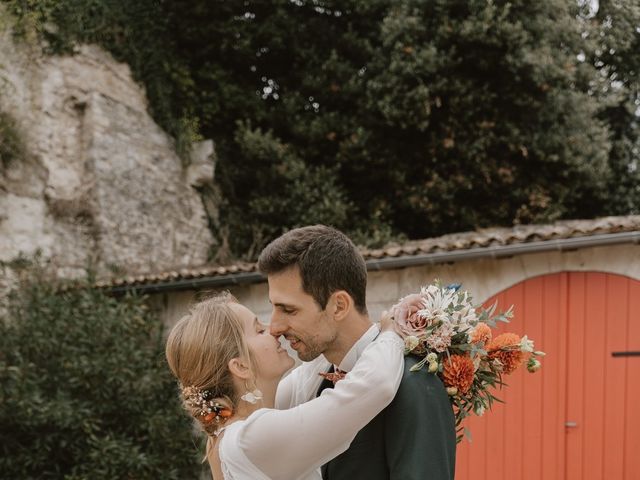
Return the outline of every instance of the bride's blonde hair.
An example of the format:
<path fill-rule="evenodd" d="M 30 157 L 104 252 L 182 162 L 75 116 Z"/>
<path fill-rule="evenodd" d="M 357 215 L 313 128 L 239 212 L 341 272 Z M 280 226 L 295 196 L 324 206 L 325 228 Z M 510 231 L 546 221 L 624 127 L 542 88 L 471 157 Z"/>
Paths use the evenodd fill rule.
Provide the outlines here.
<path fill-rule="evenodd" d="M 181 318 L 170 331 L 167 341 L 165 353 L 170 369 L 181 385 L 181 394 L 184 407 L 198 422 L 209 436 L 215 435 L 236 407 L 239 396 L 235 389 L 232 375 L 228 367 L 229 362 L 235 358 L 246 358 L 253 366 L 253 360 L 244 337 L 244 329 L 241 321 L 229 306 L 237 301 L 228 291 L 196 303 L 187 315 Z M 210 408 L 216 404 L 213 415 Z M 206 405 L 201 404 L 206 399 Z"/>

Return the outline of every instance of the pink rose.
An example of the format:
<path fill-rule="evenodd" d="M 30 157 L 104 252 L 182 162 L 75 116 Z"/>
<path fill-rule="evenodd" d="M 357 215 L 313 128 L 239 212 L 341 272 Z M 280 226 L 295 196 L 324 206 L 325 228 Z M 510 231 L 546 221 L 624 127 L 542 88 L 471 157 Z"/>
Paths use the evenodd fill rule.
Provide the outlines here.
<path fill-rule="evenodd" d="M 412 336 L 420 337 L 425 334 L 426 328 L 428 324 L 427 319 L 417 313 L 425 308 L 424 300 L 420 294 L 411 294 L 401 299 L 397 304 L 392 307 L 391 312 L 398 327 L 399 331 L 403 337 Z"/>

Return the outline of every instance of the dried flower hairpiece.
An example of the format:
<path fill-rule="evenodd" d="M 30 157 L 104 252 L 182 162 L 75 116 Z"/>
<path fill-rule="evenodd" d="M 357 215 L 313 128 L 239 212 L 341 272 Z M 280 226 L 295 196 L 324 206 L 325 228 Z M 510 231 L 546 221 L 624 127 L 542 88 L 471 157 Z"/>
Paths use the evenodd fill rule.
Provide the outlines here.
<path fill-rule="evenodd" d="M 203 389 L 193 386 L 189 386 L 185 387 L 181 385 L 182 394 L 186 405 L 194 410 L 194 416 L 201 417 L 200 421 L 207 425 L 214 421 L 218 423 L 227 419 L 232 416 L 233 412 L 230 407 L 222 404 L 219 400 L 212 398 L 213 396 L 210 390 Z"/>

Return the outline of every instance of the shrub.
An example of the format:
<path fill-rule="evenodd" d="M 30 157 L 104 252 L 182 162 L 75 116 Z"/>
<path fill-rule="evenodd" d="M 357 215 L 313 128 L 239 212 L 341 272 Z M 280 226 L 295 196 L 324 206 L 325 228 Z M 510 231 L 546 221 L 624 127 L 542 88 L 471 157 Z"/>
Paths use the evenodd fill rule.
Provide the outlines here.
<path fill-rule="evenodd" d="M 0 170 L 8 167 L 10 164 L 24 155 L 24 146 L 17 129 L 15 122 L 12 117 L 5 113 L 0 111 Z"/>
<path fill-rule="evenodd" d="M 164 361 L 162 323 L 146 306 L 143 298 L 128 296 L 117 300 L 99 291 L 86 288 L 62 291 L 54 284 L 39 280 L 32 274 L 12 297 L 7 311 L 0 320 L 0 477 L 27 479 L 169 479 L 196 478 L 202 468 L 200 464 L 201 453 L 194 447 L 191 424 L 179 407 L 175 384 Z"/>

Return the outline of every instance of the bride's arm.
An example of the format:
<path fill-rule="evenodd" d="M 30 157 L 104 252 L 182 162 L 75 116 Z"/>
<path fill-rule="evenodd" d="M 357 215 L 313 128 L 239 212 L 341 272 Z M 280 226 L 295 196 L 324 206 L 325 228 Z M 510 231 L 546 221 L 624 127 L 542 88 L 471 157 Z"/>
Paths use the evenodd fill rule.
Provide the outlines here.
<path fill-rule="evenodd" d="M 332 389 L 326 389 L 320 397 L 288 410 L 268 410 L 248 421 L 239 440 L 240 446 L 254 465 L 272 479 L 291 479 L 318 467 L 346 450 L 357 433 L 361 429 L 392 401 L 401 381 L 404 366 L 403 355 L 404 343 L 394 332 L 384 332 L 366 348 L 354 369 Z"/>

